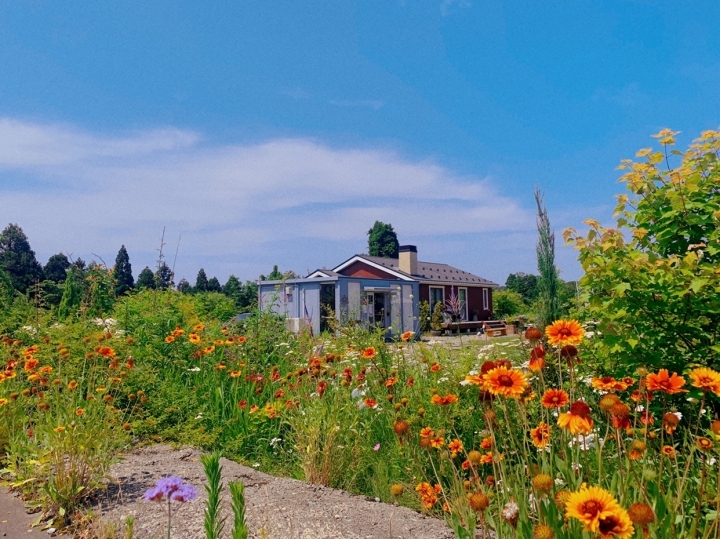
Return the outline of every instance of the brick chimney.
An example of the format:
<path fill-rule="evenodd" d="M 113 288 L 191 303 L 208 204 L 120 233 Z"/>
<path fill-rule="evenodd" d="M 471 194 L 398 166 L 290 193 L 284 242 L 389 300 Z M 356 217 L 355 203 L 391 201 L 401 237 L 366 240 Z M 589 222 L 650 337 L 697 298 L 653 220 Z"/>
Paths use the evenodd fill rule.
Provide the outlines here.
<path fill-rule="evenodd" d="M 413 245 L 405 245 L 399 247 L 399 269 L 404 272 L 410 275 L 415 275 L 418 273 L 417 258 L 417 247 Z"/>

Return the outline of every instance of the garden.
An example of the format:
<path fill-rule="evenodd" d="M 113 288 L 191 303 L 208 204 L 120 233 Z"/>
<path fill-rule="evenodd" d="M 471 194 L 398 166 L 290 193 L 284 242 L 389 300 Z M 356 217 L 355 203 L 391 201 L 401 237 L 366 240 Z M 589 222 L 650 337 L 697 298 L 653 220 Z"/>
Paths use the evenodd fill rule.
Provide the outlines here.
<path fill-rule="evenodd" d="M 578 300 L 567 318 L 541 318 L 518 338 L 466 340 L 454 348 L 404 334 L 397 342 L 385 343 L 384 334 L 355 326 L 338 326 L 324 335 L 291 334 L 276 315 L 261 311 L 234 323 L 235 304 L 220 293 L 182 294 L 169 288 L 113 296 L 112 270 L 96 267 L 81 308 L 68 312 L 40 307 L 31 294 L 19 295 L 3 280 L 0 295 L 0 445 L 4 451 L 3 478 L 42 509 L 43 521 L 73 532 L 87 525 L 87 502 L 107 485 L 109 467 L 131 448 L 162 442 L 195 447 L 256 467 L 270 474 L 300 479 L 405 506 L 445 520 L 457 538 L 563 538 L 720 537 L 720 374 L 718 365 L 720 316 L 720 189 L 720 132 L 707 131 L 684 152 L 674 149 L 674 133 L 666 129 L 657 135 L 659 149 L 645 148 L 621 164 L 628 193 L 618 196 L 616 229 L 589 219 L 587 232 L 565 231 L 565 240 L 576 247 L 584 270 Z M 170 479 L 145 495 L 148 500 L 182 503 L 193 491 Z M 231 488 L 239 538 L 243 537 L 241 484 Z M 216 463 L 207 462 L 209 489 L 218 484 Z M 206 536 L 218 537 L 211 520 Z"/>

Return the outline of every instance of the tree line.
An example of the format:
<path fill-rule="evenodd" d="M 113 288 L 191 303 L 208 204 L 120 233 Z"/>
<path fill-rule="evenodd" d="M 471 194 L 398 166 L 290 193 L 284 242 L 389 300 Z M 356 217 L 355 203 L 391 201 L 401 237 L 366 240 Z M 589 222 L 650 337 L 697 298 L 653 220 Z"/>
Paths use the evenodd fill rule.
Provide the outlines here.
<path fill-rule="evenodd" d="M 235 275 L 230 275 L 224 286 L 215 276 L 209 278 L 203 268 L 199 269 L 194 285 L 183 278 L 175 286 L 173 270 L 161 259 L 154 272 L 148 265 L 139 274 L 136 281 L 133 276 L 132 267 L 127 249 L 123 244 L 117 254 L 114 266 L 108 268 L 94 261 L 87 263 L 81 258 L 72 259 L 63 253 L 52 255 L 44 266 L 38 261 L 26 235 L 19 225 L 11 223 L 0 234 L 0 284 L 4 289 L 30 295 L 45 306 L 59 308 L 60 315 L 78 305 L 91 287 L 105 287 L 110 295 L 116 297 L 142 290 L 162 290 L 175 287 L 179 292 L 188 294 L 207 293 L 221 293 L 232 299 L 240 312 L 247 312 L 257 304 L 258 285 L 252 281 L 241 282 Z M 291 272 L 281 273 L 276 265 L 268 276 L 261 275 L 260 280 L 279 280 L 296 276 Z"/>

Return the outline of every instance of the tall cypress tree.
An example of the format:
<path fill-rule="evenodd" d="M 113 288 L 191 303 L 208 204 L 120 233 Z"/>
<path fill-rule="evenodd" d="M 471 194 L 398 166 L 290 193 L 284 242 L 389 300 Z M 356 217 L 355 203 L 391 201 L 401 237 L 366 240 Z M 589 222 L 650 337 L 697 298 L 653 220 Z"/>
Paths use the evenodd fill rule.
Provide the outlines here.
<path fill-rule="evenodd" d="M 122 245 L 116 257 L 115 264 L 113 271 L 113 277 L 115 281 L 114 291 L 115 295 L 120 296 L 126 293 L 134 288 L 134 279 L 128 253 L 124 245 Z"/>
<path fill-rule="evenodd" d="M 558 294 L 558 273 L 555 263 L 555 235 L 551 229 L 550 222 L 544 202 L 542 194 L 537 186 L 534 193 L 538 213 L 537 218 L 538 240 L 536 248 L 538 269 L 540 274 L 538 282 L 538 292 L 539 308 L 537 325 L 542 329 L 561 317 L 560 304 Z"/>
<path fill-rule="evenodd" d="M 35 255 L 23 230 L 16 224 L 10 223 L 0 234 L 0 269 L 4 270 L 10 278 L 14 288 L 23 294 L 34 281 L 43 279 L 43 270 Z"/>

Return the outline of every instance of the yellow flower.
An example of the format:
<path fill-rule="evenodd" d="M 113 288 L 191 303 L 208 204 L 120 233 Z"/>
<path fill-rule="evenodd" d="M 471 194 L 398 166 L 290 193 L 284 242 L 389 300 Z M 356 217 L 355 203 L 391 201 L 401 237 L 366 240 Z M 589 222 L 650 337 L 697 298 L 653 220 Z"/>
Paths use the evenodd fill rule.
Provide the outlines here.
<path fill-rule="evenodd" d="M 526 389 L 527 383 L 525 376 L 521 371 L 500 366 L 493 369 L 486 373 L 483 378 L 483 388 L 494 395 L 499 395 L 511 398 L 520 398 Z"/>
<path fill-rule="evenodd" d="M 583 526 L 583 530 L 594 533 L 599 533 L 604 536 L 609 536 L 611 533 L 622 539 L 632 536 L 633 526 L 626 511 L 620 506 L 611 493 L 599 487 L 592 486 L 588 487 L 583 487 L 579 490 L 570 494 L 565 504 L 566 518 L 576 518 Z"/>
<path fill-rule="evenodd" d="M 704 391 L 710 391 L 717 395 L 720 395 L 720 373 L 708 368 L 696 368 L 689 373 L 689 377 L 691 378 L 693 386 L 701 389 Z"/>
<path fill-rule="evenodd" d="M 65 431 L 66 427 L 64 426 L 59 426 L 54 429 L 55 432 L 60 433 L 64 431 Z"/>

